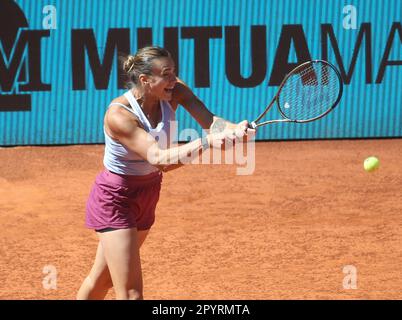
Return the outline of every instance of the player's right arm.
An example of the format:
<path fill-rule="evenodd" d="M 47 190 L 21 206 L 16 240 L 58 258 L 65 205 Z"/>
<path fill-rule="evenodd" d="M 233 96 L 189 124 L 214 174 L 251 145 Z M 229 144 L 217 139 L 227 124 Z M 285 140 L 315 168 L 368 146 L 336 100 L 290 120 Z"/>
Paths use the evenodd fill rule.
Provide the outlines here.
<path fill-rule="evenodd" d="M 109 112 L 106 116 L 105 123 L 113 137 L 130 150 L 136 153 L 142 158 L 162 171 L 167 165 L 176 164 L 187 163 L 198 156 L 202 150 L 202 140 L 199 138 L 183 145 L 167 149 L 161 149 L 154 137 L 145 131 L 140 125 L 138 119 L 130 115 L 129 117 L 121 112 Z M 209 146 L 222 144 L 225 139 L 235 139 L 234 131 L 226 131 L 218 134 L 208 134 L 206 138 Z"/>

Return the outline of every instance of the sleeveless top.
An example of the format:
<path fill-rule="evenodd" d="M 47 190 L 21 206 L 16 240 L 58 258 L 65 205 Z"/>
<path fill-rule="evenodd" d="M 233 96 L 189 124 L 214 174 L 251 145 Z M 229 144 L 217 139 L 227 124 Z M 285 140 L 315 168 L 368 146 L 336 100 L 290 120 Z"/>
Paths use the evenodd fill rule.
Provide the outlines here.
<path fill-rule="evenodd" d="M 131 151 L 118 141 L 111 138 L 106 132 L 104 127 L 105 143 L 105 150 L 103 163 L 106 169 L 117 174 L 130 175 L 146 175 L 158 171 L 158 169 L 142 158 L 136 153 Z M 120 103 L 112 103 L 109 107 L 112 105 L 118 105 L 124 108 L 136 116 L 146 131 L 154 137 L 156 141 L 158 141 L 159 148 L 164 149 L 168 148 L 175 132 L 173 127 L 175 123 L 175 113 L 168 101 L 160 100 L 160 104 L 162 119 L 154 129 L 152 127 L 148 119 L 143 112 L 142 109 L 136 100 L 131 91 L 127 91 L 124 95 L 129 102 L 132 109 Z"/>

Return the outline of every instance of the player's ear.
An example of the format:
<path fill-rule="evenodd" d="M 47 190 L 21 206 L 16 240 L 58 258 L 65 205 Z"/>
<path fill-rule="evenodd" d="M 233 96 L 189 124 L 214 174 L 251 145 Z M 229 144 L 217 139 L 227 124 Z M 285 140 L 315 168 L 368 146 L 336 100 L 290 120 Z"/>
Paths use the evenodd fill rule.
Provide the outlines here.
<path fill-rule="evenodd" d="M 144 86 L 147 85 L 148 81 L 149 83 L 149 79 L 148 75 L 144 74 L 140 74 L 139 77 L 139 81 L 143 87 Z"/>

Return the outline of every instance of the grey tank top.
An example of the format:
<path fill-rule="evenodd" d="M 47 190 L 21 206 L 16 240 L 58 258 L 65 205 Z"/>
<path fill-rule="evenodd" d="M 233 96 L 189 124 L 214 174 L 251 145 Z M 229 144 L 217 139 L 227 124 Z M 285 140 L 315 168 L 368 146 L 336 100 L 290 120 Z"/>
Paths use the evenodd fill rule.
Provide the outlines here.
<path fill-rule="evenodd" d="M 111 138 L 104 129 L 105 141 L 105 150 L 103 163 L 104 163 L 105 168 L 112 172 L 125 175 L 146 175 L 159 170 L 156 167 L 152 166 L 149 162 L 143 159 L 136 153 L 131 151 L 118 141 Z M 124 95 L 130 104 L 131 108 L 119 103 L 112 103 L 109 107 L 112 105 L 119 105 L 135 115 L 141 123 L 146 131 L 158 141 L 159 148 L 164 149 L 169 148 L 171 142 L 175 137 L 173 136 L 176 131 L 173 126 L 176 124 L 175 119 L 175 113 L 168 101 L 161 100 L 160 103 L 162 118 L 161 122 L 154 128 L 153 128 L 137 102 L 131 91 L 127 91 Z"/>

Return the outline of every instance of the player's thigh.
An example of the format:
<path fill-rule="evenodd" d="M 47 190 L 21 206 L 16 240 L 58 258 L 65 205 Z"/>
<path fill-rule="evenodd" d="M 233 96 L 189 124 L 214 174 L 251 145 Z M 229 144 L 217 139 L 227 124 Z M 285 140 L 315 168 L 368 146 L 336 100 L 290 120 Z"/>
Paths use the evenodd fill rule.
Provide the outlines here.
<path fill-rule="evenodd" d="M 107 263 L 105 258 L 103 249 L 101 241 L 99 241 L 97 249 L 96 254 L 95 260 L 89 275 L 91 280 L 95 283 L 107 287 L 112 287 L 112 281 Z M 137 234 L 139 247 L 141 247 L 145 240 L 149 232 L 149 228 L 148 230 L 138 230 Z"/>
<path fill-rule="evenodd" d="M 127 290 L 135 290 L 142 295 L 142 275 L 139 249 L 138 232 L 136 228 L 132 228 L 128 229 L 121 229 L 99 234 L 99 236 L 102 246 L 107 265 L 112 279 L 114 288 L 116 292 Z"/>

